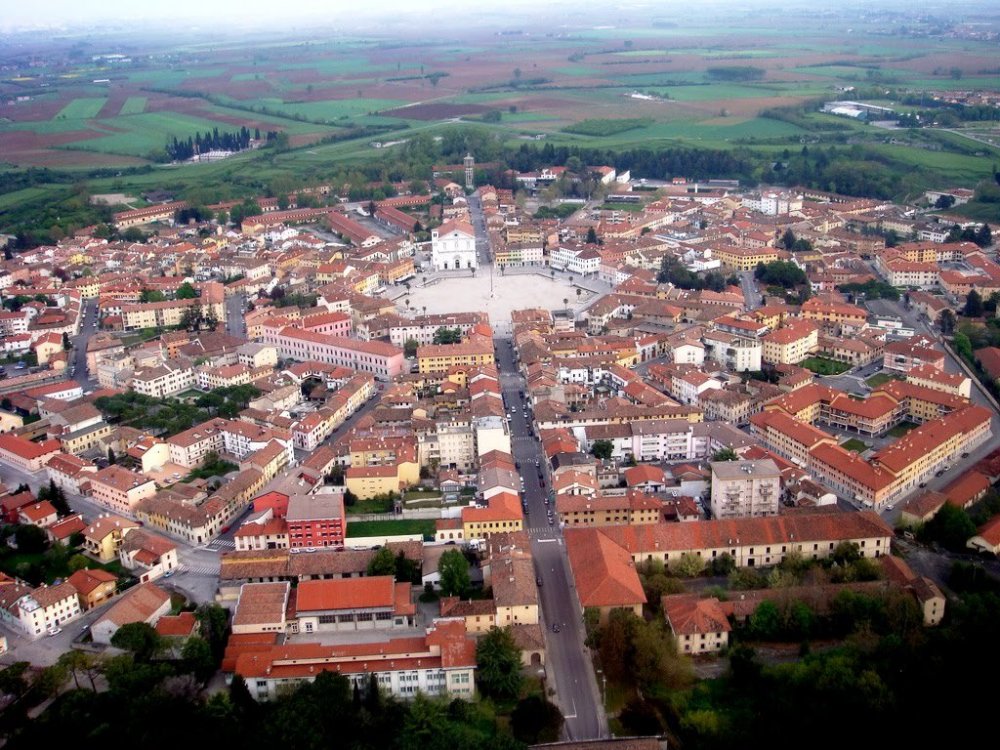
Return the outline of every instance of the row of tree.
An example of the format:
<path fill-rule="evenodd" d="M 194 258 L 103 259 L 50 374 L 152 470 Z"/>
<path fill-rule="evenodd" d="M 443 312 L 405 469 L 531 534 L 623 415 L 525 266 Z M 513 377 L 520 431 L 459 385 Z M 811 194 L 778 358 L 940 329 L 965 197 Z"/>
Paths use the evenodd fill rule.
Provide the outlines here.
<path fill-rule="evenodd" d="M 236 152 L 249 149 L 251 141 L 251 134 L 248 128 L 244 126 L 237 131 L 220 133 L 218 126 L 209 132 L 201 133 L 197 132 L 193 136 L 179 140 L 175 135 L 165 148 L 166 152 L 172 160 L 181 161 L 190 159 L 196 155 L 215 150 Z M 257 128 L 253 137 L 260 141 L 260 132 Z"/>

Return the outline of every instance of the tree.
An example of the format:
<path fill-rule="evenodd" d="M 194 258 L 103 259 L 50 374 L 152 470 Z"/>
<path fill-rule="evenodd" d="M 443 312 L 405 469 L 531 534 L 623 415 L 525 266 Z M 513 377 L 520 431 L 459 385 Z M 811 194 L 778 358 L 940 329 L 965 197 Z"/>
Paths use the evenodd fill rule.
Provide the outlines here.
<path fill-rule="evenodd" d="M 920 532 L 920 538 L 937 541 L 948 549 L 955 551 L 962 551 L 966 549 L 966 541 L 977 533 L 975 526 L 965 510 L 949 503 L 945 503 L 934 517 L 923 526 Z"/>
<path fill-rule="evenodd" d="M 162 302 L 166 300 L 166 297 L 161 290 L 143 289 L 140 295 L 140 302 L 144 303 L 153 302 Z"/>
<path fill-rule="evenodd" d="M 71 509 L 65 496 L 65 491 L 50 478 L 50 481 L 45 498 L 52 504 L 60 516 L 65 516 L 71 514 Z M 39 493 L 39 499 L 41 499 L 41 493 Z"/>
<path fill-rule="evenodd" d="M 95 677 L 100 674 L 101 662 L 97 655 L 76 649 L 72 649 L 60 655 L 58 663 L 62 665 L 73 678 L 76 688 L 80 690 L 80 675 L 85 676 L 90 683 L 92 691 L 96 692 Z"/>
<path fill-rule="evenodd" d="M 967 296 L 964 311 L 964 316 L 972 318 L 978 318 L 982 316 L 984 311 L 982 296 L 975 290 L 971 290 Z"/>
<path fill-rule="evenodd" d="M 176 299 L 194 299 L 199 296 L 196 290 L 190 282 L 183 282 L 177 289 L 175 295 Z"/>
<path fill-rule="evenodd" d="M 612 456 L 614 447 L 612 441 L 603 439 L 595 440 L 590 450 L 590 454 L 599 459 L 606 460 L 610 460 Z"/>
<path fill-rule="evenodd" d="M 938 196 L 938 197 L 933 206 L 938 209 L 947 209 L 952 207 L 955 202 L 955 198 L 951 195 L 943 194 Z"/>
<path fill-rule="evenodd" d="M 588 229 L 586 237 L 586 242 L 590 244 L 599 244 L 599 239 L 595 229 L 592 225 Z"/>
<path fill-rule="evenodd" d="M 960 332 L 955 334 L 952 340 L 955 351 L 968 360 L 972 360 L 973 352 L 971 341 L 965 333 Z"/>
<path fill-rule="evenodd" d="M 774 639 L 779 634 L 781 618 L 776 604 L 770 601 L 764 601 L 759 604 L 750 619 L 750 631 L 755 638 L 766 640 Z"/>
<path fill-rule="evenodd" d="M 163 640 L 154 628 L 145 622 L 133 622 L 121 626 L 114 634 L 111 639 L 111 645 L 117 648 L 132 652 L 137 662 L 148 662 L 162 650 L 164 646 Z"/>
<path fill-rule="evenodd" d="M 956 320 L 954 313 L 949 309 L 945 309 L 940 313 L 938 320 L 938 324 L 941 331 L 944 335 L 950 334 L 955 330 Z"/>
<path fill-rule="evenodd" d="M 448 328 L 443 326 L 436 329 L 433 339 L 433 343 L 437 345 L 448 344 L 456 344 L 461 342 L 462 336 L 460 328 Z"/>
<path fill-rule="evenodd" d="M 837 544 L 831 555 L 831 559 L 838 565 L 847 565 L 852 563 L 861 558 L 860 549 L 855 542 L 844 541 Z"/>
<path fill-rule="evenodd" d="M 216 673 L 217 663 L 213 656 L 212 649 L 209 643 L 202 638 L 195 636 L 187 639 L 181 649 L 181 657 L 185 664 L 185 669 L 193 674 L 203 685 Z"/>
<path fill-rule="evenodd" d="M 117 460 L 115 452 L 112 447 L 109 446 L 107 452 L 107 459 L 109 464 L 113 465 L 117 463 Z"/>
<path fill-rule="evenodd" d="M 63 332 L 62 337 L 62 345 L 64 350 L 69 351 L 72 347 L 72 343 L 67 332 Z"/>
<path fill-rule="evenodd" d="M 19 552 L 26 554 L 36 554 L 44 552 L 48 545 L 47 537 L 44 531 L 39 527 L 32 525 L 18 525 L 15 530 L 14 537 Z"/>
<path fill-rule="evenodd" d="M 469 573 L 469 562 L 460 551 L 454 549 L 444 552 L 439 561 L 439 571 L 441 579 L 441 588 L 446 596 L 464 596 L 471 587 L 471 581 Z"/>
<path fill-rule="evenodd" d="M 736 569 L 736 565 L 732 556 L 728 553 L 723 553 L 712 559 L 709 565 L 710 571 L 713 576 L 728 576 Z"/>
<path fill-rule="evenodd" d="M 556 742 L 559 738 L 564 719 L 558 707 L 540 695 L 531 695 L 519 701 L 511 715 L 511 728 L 514 738 L 526 744 Z"/>
<path fill-rule="evenodd" d="M 395 575 L 396 567 L 396 563 L 395 558 L 391 550 L 385 546 L 381 546 L 375 553 L 369 561 L 366 572 L 367 576 L 376 576 Z"/>
<path fill-rule="evenodd" d="M 203 604 L 196 610 L 195 615 L 199 623 L 200 636 L 209 644 L 216 664 L 220 663 L 225 650 L 230 630 L 228 610 L 217 604 Z"/>
<path fill-rule="evenodd" d="M 414 357 L 416 353 L 419 346 L 419 342 L 412 338 L 408 338 L 404 343 L 404 355 L 407 357 Z"/>
<path fill-rule="evenodd" d="M 494 626 L 480 639 L 476 649 L 477 677 L 478 684 L 484 695 L 501 700 L 509 700 L 518 697 L 522 682 L 520 652 L 509 628 L 499 628 Z"/>
<path fill-rule="evenodd" d="M 699 574 L 703 567 L 703 560 L 697 555 L 690 552 L 686 552 L 681 555 L 680 559 L 673 567 L 674 571 L 680 576 L 685 577 L 693 577 Z"/>
<path fill-rule="evenodd" d="M 733 448 L 728 447 L 719 450 L 714 453 L 712 457 L 712 461 L 737 461 L 741 459 Z"/>

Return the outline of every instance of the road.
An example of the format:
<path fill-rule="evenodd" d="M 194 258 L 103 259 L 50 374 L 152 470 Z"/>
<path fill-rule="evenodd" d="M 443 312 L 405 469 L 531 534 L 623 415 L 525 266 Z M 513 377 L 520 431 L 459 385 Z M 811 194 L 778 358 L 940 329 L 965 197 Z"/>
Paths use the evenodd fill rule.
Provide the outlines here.
<path fill-rule="evenodd" d="M 97 381 L 89 376 L 87 371 L 86 356 L 87 348 L 90 338 L 96 330 L 97 314 L 97 299 L 83 300 L 79 334 L 72 339 L 73 351 L 72 358 L 73 378 L 85 391 L 97 388 Z"/>
<path fill-rule="evenodd" d="M 476 236 L 477 264 L 480 268 L 484 268 L 492 263 L 492 261 L 485 221 L 481 206 L 480 198 L 476 195 L 472 195 L 468 197 L 468 204 L 472 225 Z"/>
<path fill-rule="evenodd" d="M 542 582 L 539 593 L 546 644 L 546 670 L 549 686 L 556 688 L 556 698 L 565 718 L 565 733 L 569 740 L 597 739 L 607 735 L 607 722 L 593 669 L 585 647 L 581 611 L 560 530 L 557 524 L 548 522 L 546 501 L 548 485 L 544 477 L 543 456 L 540 445 L 533 435 L 530 420 L 524 416 L 524 402 L 518 394 L 524 387 L 523 379 L 517 374 L 510 339 L 496 339 L 504 402 L 515 409 L 510 421 L 513 453 L 523 480 L 526 506 L 525 526 L 529 536 L 537 575 Z M 558 634 L 552 630 L 553 624 L 560 626 Z"/>
<path fill-rule="evenodd" d="M 749 271 L 744 271 L 739 274 L 741 287 L 745 298 L 745 307 L 747 311 L 755 310 L 761 306 L 761 296 L 757 290 L 753 272 Z"/>
<path fill-rule="evenodd" d="M 226 318 L 225 327 L 226 333 L 236 338 L 246 340 L 246 330 L 244 318 L 245 304 L 245 299 L 243 294 L 236 294 L 225 298 Z"/>

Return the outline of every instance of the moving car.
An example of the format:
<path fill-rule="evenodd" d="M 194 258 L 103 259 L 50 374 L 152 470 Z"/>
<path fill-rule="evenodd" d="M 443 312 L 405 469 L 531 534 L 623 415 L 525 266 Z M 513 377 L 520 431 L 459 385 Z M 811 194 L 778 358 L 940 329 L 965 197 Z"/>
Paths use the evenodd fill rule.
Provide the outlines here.
<path fill-rule="evenodd" d="M 553 623 L 551 627 L 553 633 L 558 633 L 560 632 L 560 628 L 558 624 L 554 623 Z"/>

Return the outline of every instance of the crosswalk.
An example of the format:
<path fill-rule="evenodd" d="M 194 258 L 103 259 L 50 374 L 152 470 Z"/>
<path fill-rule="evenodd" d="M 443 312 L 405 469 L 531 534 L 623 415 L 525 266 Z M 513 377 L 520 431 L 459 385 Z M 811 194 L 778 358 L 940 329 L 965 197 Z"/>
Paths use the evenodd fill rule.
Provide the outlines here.
<path fill-rule="evenodd" d="M 538 538 L 557 538 L 561 539 L 561 532 L 554 526 L 540 525 L 538 526 L 528 526 L 526 530 L 530 536 Z"/>
<path fill-rule="evenodd" d="M 178 568 L 178 572 L 183 573 L 188 573 L 200 575 L 218 576 L 220 572 L 220 565 L 217 561 L 216 563 L 205 563 L 181 564 Z"/>
<path fill-rule="evenodd" d="M 235 542 L 230 539 L 214 539 L 208 546 L 209 549 L 220 550 L 231 550 L 235 549 Z"/>

